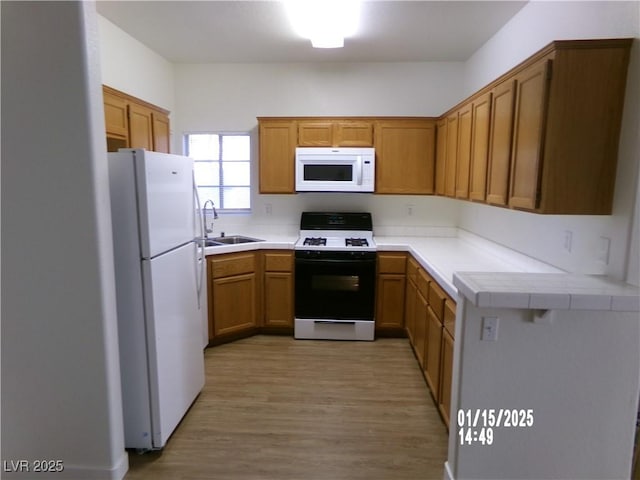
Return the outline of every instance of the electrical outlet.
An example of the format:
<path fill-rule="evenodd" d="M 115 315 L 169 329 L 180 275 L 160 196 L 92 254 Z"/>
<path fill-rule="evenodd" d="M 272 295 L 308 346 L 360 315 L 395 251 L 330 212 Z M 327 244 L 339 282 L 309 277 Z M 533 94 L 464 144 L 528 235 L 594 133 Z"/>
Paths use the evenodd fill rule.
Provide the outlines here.
<path fill-rule="evenodd" d="M 564 248 L 567 252 L 571 252 L 572 248 L 572 231 L 566 230 L 564 233 L 564 245 L 563 243 Z"/>
<path fill-rule="evenodd" d="M 409 216 L 413 215 L 413 212 L 414 206 L 410 204 L 409 203 L 406 207 L 407 215 Z"/>
<path fill-rule="evenodd" d="M 608 237 L 601 236 L 599 242 L 598 254 L 597 256 L 598 260 L 606 265 L 609 261 L 610 249 L 611 239 Z"/>
<path fill-rule="evenodd" d="M 482 317 L 482 328 L 481 341 L 496 341 L 498 333 L 498 317 Z"/>
<path fill-rule="evenodd" d="M 267 203 L 266 205 L 265 203 L 265 211 L 266 215 L 271 215 L 272 213 L 272 205 L 271 203 Z"/>

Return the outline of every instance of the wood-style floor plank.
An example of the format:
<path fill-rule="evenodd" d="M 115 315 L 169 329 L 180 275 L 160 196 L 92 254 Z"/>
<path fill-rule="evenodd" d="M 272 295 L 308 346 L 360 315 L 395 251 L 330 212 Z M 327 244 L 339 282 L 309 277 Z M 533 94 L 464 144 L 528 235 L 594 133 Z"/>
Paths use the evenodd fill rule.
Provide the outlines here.
<path fill-rule="evenodd" d="M 130 452 L 130 469 L 125 480 L 267 479 L 280 480 L 298 479 L 313 480 L 402 480 L 441 479 L 447 448 L 447 433 L 406 339 L 379 339 L 374 342 L 348 342 L 295 340 L 289 337 L 256 336 L 206 350 L 205 356 L 206 368 L 206 386 L 163 450 L 142 455 Z"/>

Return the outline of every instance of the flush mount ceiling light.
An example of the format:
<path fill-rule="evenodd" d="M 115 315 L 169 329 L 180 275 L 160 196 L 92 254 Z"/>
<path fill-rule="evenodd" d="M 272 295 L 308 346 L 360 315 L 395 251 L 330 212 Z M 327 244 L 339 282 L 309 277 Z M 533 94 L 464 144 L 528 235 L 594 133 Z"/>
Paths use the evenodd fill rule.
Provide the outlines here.
<path fill-rule="evenodd" d="M 344 46 L 344 38 L 354 35 L 357 31 L 360 11 L 360 0 L 285 0 L 284 4 L 291 23 L 297 34 L 310 40 L 314 48 L 340 48 Z"/>

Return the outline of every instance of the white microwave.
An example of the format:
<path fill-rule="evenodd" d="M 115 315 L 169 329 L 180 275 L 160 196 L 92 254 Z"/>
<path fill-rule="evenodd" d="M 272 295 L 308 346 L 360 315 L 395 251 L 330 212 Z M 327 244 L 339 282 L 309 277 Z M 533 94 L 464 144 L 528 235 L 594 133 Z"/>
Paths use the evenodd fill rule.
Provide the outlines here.
<path fill-rule="evenodd" d="M 350 147 L 338 148 L 312 147 L 296 147 L 295 166 L 296 192 L 373 192 L 375 175 L 375 148 L 354 148 Z"/>

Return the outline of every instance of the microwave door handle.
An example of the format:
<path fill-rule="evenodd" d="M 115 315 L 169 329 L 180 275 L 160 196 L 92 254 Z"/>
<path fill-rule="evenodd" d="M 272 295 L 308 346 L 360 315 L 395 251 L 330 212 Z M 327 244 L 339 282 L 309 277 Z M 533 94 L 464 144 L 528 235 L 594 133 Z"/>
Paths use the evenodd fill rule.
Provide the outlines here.
<path fill-rule="evenodd" d="M 363 168 L 362 165 L 363 161 L 362 160 L 362 156 L 358 155 L 357 158 L 356 166 L 357 170 L 356 175 L 357 173 L 357 183 L 358 185 L 362 185 L 362 179 L 363 171 L 362 173 Z"/>

